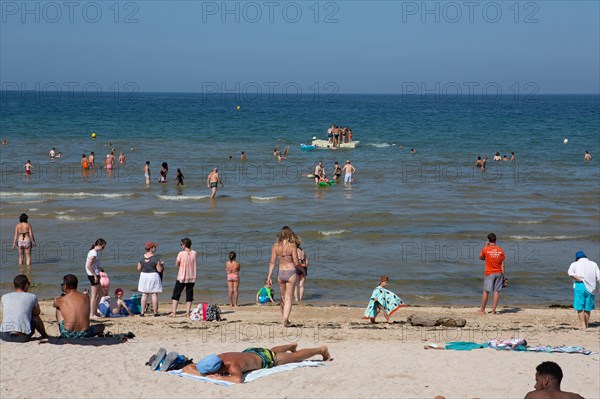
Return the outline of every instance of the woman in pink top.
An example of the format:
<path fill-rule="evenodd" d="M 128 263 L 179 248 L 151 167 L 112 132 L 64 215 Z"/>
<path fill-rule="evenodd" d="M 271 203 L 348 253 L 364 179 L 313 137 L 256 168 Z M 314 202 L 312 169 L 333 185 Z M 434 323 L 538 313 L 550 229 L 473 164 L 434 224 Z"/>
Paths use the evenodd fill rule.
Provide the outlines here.
<path fill-rule="evenodd" d="M 192 241 L 188 238 L 183 238 L 181 241 L 181 245 L 183 249 L 177 256 L 176 265 L 178 268 L 178 274 L 172 297 L 172 312 L 169 317 L 176 317 L 177 306 L 183 290 L 185 287 L 186 293 L 186 310 L 185 317 L 189 317 L 193 300 L 193 293 L 196 277 L 196 262 L 197 252 L 191 249 Z"/>

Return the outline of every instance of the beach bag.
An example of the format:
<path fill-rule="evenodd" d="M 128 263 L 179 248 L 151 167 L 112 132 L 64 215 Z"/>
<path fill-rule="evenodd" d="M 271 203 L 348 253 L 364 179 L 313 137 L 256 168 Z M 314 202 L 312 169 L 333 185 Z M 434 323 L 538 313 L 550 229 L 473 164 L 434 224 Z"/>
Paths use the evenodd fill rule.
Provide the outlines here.
<path fill-rule="evenodd" d="M 221 321 L 221 310 L 218 305 L 212 304 L 210 306 L 209 304 L 206 313 L 206 321 Z"/>
<path fill-rule="evenodd" d="M 190 315 L 190 319 L 194 321 L 206 321 L 207 319 L 207 311 L 209 304 L 204 302 L 199 304 L 198 305 L 198 306 L 191 311 Z"/>
<path fill-rule="evenodd" d="M 221 321 L 221 310 L 218 305 L 210 304 L 203 302 L 198 305 L 190 314 L 190 319 L 196 321 Z"/>
<path fill-rule="evenodd" d="M 127 305 L 134 315 L 135 314 L 141 314 L 142 312 L 141 299 L 142 295 L 140 294 L 132 294 L 131 297 L 130 302 L 125 301 Z"/>

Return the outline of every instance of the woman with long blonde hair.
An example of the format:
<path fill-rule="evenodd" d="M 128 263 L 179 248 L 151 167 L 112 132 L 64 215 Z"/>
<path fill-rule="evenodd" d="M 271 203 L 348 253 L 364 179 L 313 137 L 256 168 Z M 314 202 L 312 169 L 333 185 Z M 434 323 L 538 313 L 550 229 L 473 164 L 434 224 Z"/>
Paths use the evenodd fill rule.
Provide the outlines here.
<path fill-rule="evenodd" d="M 288 226 L 284 226 L 278 234 L 275 242 L 272 247 L 268 274 L 267 279 L 267 285 L 272 284 L 271 277 L 273 273 L 276 261 L 278 259 L 278 273 L 277 280 L 280 289 L 281 301 L 280 305 L 283 318 L 283 326 L 287 327 L 291 325 L 289 318 L 291 313 L 293 296 L 295 287 L 298 277 L 296 273 L 296 266 L 300 264 L 298 258 L 296 241 L 294 233 Z"/>

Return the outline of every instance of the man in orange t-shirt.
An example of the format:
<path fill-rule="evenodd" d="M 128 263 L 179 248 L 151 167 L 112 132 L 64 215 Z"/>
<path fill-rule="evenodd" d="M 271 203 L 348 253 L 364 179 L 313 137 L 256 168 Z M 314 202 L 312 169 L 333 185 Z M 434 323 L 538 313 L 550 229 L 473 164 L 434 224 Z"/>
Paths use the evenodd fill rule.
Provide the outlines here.
<path fill-rule="evenodd" d="M 505 253 L 500 247 L 496 245 L 496 236 L 493 232 L 487 235 L 488 241 L 481 251 L 480 255 L 480 259 L 485 261 L 485 274 L 481 307 L 478 312 L 481 313 L 485 313 L 489 292 L 493 291 L 493 301 L 492 314 L 496 314 L 496 309 L 499 299 L 499 292 L 502 290 L 504 282 L 504 276 L 505 264 L 504 266 Z"/>

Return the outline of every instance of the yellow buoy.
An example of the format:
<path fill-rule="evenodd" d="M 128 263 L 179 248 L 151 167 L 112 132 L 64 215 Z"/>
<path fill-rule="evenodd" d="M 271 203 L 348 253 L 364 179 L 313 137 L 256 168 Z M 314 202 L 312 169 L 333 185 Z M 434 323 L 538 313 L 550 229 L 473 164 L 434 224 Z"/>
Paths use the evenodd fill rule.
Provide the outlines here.
<path fill-rule="evenodd" d="M 95 132 L 93 133 L 92 134 L 91 136 L 93 140 L 94 139 L 96 138 L 96 133 Z"/>

